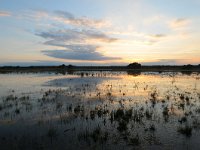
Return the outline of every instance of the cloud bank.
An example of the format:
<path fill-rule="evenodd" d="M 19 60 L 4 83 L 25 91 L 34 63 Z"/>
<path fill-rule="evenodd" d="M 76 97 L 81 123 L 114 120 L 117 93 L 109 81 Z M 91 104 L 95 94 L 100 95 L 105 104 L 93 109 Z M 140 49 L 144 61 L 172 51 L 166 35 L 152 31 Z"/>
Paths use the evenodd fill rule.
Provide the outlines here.
<path fill-rule="evenodd" d="M 64 50 L 43 50 L 42 53 L 46 55 L 51 57 L 64 59 L 73 60 L 82 60 L 95 61 L 110 60 L 121 59 L 119 58 L 109 57 L 105 56 L 97 51 L 97 47 L 89 45 L 88 46 L 86 45 L 66 45 L 64 46 L 68 49 Z"/>
<path fill-rule="evenodd" d="M 46 45 L 62 48 L 62 50 L 55 49 L 53 50 L 43 50 L 41 51 L 44 55 L 55 58 L 62 59 L 73 60 L 94 61 L 115 60 L 119 60 L 122 58 L 116 57 L 112 57 L 106 56 L 99 51 L 99 49 L 103 47 L 105 43 L 109 44 L 115 42 L 119 39 L 111 37 L 106 34 L 98 29 L 98 27 L 102 27 L 104 24 L 105 26 L 104 21 L 100 20 L 95 20 L 84 17 L 79 18 L 68 12 L 60 11 L 56 11 L 52 14 L 56 15 L 52 18 L 56 20 L 58 19 L 66 24 L 72 25 L 72 28 L 60 29 L 53 29 L 45 31 L 39 31 L 34 34 L 47 40 L 43 43 Z M 44 11 L 43 13 L 39 13 L 38 15 L 47 16 Z"/>
<path fill-rule="evenodd" d="M 117 40 L 116 38 L 112 38 L 101 32 L 94 30 L 86 30 L 68 29 L 62 29 L 64 30 L 49 31 L 36 33 L 36 35 L 37 35 L 46 39 L 50 39 L 54 41 L 58 41 L 67 42 L 65 41 L 72 42 L 74 41 L 79 42 L 84 42 L 88 40 L 95 40 L 103 42 L 109 42 L 107 43 L 113 42 Z M 47 43 L 51 44 L 48 42 L 47 42 Z"/>

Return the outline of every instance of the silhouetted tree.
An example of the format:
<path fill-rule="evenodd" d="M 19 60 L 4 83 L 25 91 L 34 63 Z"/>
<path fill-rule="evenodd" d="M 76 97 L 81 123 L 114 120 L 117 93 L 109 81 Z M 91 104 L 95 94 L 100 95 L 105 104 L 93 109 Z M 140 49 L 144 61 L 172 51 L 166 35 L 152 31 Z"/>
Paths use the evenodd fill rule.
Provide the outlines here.
<path fill-rule="evenodd" d="M 141 69 L 141 64 L 140 64 L 136 62 L 129 64 L 127 67 L 131 69 Z"/>
<path fill-rule="evenodd" d="M 62 68 L 65 68 L 66 67 L 65 64 L 63 64 L 58 67 Z"/>
<path fill-rule="evenodd" d="M 188 65 L 184 65 L 183 68 L 184 69 L 192 69 L 193 67 L 193 65 L 189 64 Z"/>
<path fill-rule="evenodd" d="M 68 69 L 72 69 L 73 67 L 73 65 L 69 64 L 68 67 Z"/>

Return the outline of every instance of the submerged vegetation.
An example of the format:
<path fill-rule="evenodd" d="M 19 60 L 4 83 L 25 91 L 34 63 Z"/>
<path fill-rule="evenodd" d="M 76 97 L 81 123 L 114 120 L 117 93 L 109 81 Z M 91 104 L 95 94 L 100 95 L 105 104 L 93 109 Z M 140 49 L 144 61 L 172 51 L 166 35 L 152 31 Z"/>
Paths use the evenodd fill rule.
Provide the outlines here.
<path fill-rule="evenodd" d="M 184 149 L 183 142 L 191 141 L 194 137 L 200 140 L 200 108 L 200 99 L 199 74 L 194 74 L 187 76 L 181 74 L 167 73 L 155 74 L 147 73 L 137 77 L 118 72 L 78 72 L 78 73 L 60 78 L 56 77 L 53 79 L 42 84 L 41 89 L 35 91 L 29 92 L 13 90 L 11 86 L 7 95 L 1 96 L 0 105 L 0 143 L 1 149 L 30 149 L 31 146 L 34 149 L 63 149 L 64 146 L 70 149 L 130 149 L 134 148 L 145 149 L 156 147 L 158 148 L 163 147 L 167 149 L 177 148 L 178 149 Z M 192 148 L 194 145 L 187 145 Z M 172 141 L 169 145 L 168 141 Z"/>

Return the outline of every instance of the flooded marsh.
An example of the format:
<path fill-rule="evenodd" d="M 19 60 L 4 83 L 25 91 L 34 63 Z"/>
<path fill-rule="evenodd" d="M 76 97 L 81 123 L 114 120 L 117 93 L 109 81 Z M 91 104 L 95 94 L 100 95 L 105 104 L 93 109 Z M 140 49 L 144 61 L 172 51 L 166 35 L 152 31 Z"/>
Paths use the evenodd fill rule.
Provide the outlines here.
<path fill-rule="evenodd" d="M 0 74 L 0 149 L 69 149 L 199 149 L 200 133 L 200 74 L 196 73 L 186 74 L 178 72 L 162 72 L 164 73 L 150 72 L 135 73 L 133 72 L 86 71 L 84 72 L 77 72 L 70 74 L 38 73 L 22 73 Z"/>

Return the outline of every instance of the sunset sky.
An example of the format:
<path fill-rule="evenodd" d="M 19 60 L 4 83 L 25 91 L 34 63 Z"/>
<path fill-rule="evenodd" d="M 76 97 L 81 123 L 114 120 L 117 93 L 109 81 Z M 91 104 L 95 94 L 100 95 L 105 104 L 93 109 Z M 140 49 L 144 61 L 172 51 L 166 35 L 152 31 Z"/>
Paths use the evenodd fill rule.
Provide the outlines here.
<path fill-rule="evenodd" d="M 87 65 L 125 65 L 131 62 L 139 62 L 146 65 L 170 65 L 193 64 L 200 64 L 200 0 L 107 0 L 0 0 L 0 65 L 58 65 L 62 64 Z"/>

